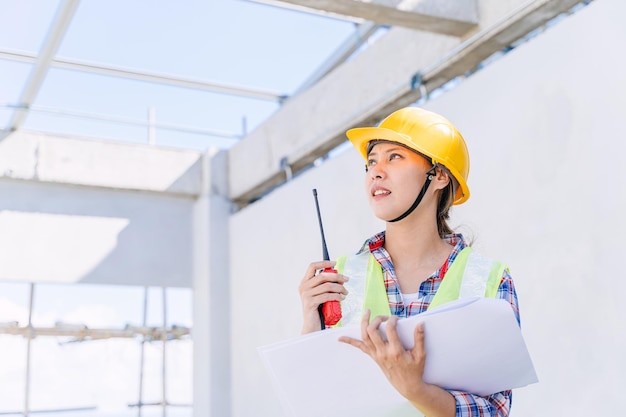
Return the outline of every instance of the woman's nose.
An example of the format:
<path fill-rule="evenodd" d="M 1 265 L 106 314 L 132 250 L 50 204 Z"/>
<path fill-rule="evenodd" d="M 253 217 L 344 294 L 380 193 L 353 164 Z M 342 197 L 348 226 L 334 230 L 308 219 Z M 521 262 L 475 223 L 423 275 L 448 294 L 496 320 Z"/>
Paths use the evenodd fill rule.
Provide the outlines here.
<path fill-rule="evenodd" d="M 376 163 L 376 164 L 369 167 L 368 169 L 368 173 L 371 179 L 379 179 L 384 177 L 384 168 L 380 163 Z"/>

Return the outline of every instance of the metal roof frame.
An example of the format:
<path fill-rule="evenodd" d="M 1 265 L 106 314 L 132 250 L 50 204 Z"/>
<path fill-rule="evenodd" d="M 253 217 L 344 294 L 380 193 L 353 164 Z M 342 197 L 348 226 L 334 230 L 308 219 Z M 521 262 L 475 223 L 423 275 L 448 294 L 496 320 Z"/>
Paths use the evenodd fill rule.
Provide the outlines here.
<path fill-rule="evenodd" d="M 36 59 L 35 65 L 31 72 L 28 80 L 19 99 L 19 103 L 21 107 L 16 109 L 9 124 L 9 130 L 17 130 L 23 123 L 27 115 L 28 108 L 32 103 L 40 89 L 54 57 L 79 4 L 79 0 L 65 0 L 60 6 L 54 19 L 50 30 Z"/>

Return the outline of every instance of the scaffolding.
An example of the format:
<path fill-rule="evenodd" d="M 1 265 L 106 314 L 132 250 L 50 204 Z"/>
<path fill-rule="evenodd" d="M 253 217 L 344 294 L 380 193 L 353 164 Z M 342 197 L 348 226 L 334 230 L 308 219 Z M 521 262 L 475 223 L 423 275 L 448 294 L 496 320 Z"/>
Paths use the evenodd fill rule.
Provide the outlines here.
<path fill-rule="evenodd" d="M 167 373 L 166 358 L 168 342 L 190 337 L 191 331 L 189 327 L 174 325 L 167 326 L 167 288 L 162 286 L 162 325 L 158 327 L 147 326 L 149 287 L 144 287 L 143 306 L 143 322 L 141 326 L 135 326 L 128 324 L 122 328 L 91 328 L 82 324 L 55 323 L 54 327 L 37 327 L 33 325 L 34 298 L 36 285 L 30 282 L 28 309 L 28 323 L 22 326 L 16 321 L 0 323 L 0 335 L 20 336 L 26 338 L 26 353 L 24 395 L 23 409 L 14 411 L 0 411 L 0 415 L 22 416 L 27 417 L 32 414 L 87 411 L 93 411 L 98 410 L 96 406 L 60 408 L 52 408 L 37 410 L 31 408 L 31 400 L 30 396 L 31 384 L 32 341 L 37 337 L 70 337 L 65 343 L 79 343 L 116 338 L 139 339 L 140 350 L 139 389 L 137 402 L 128 404 L 128 408 L 137 408 L 137 416 L 141 417 L 143 408 L 148 407 L 161 407 L 161 415 L 165 417 L 169 407 L 192 407 L 192 404 L 180 404 L 172 403 L 167 400 Z M 144 383 L 145 351 L 146 343 L 158 343 L 162 344 L 161 381 L 161 401 L 155 402 L 145 402 L 143 397 Z"/>

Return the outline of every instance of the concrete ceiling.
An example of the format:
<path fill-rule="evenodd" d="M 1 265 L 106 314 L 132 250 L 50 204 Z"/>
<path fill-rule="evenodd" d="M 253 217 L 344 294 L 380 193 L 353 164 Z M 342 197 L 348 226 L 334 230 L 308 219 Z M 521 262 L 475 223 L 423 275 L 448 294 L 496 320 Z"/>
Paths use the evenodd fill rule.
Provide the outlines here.
<path fill-rule="evenodd" d="M 508 51 L 518 42 L 558 18 L 574 11 L 578 5 L 590 1 L 572 0 L 403 0 L 379 0 L 370 2 L 362 0 L 281 0 L 258 0 L 287 7 L 353 17 L 357 20 L 374 20 L 376 24 L 392 26 L 383 37 L 296 96 L 289 98 L 272 117 L 229 150 L 229 198 L 243 207 L 312 164 L 346 141 L 344 133 L 348 128 L 375 124 L 392 111 L 416 102 L 450 81 L 463 77 L 477 69 L 481 63 L 496 54 Z"/>
<path fill-rule="evenodd" d="M 479 23 L 477 5 L 477 0 L 460 0 L 452 1 L 430 0 L 380 0 L 374 1 L 352 0 L 256 0 L 264 3 L 273 4 L 307 12 L 324 14 L 332 16 L 340 16 L 344 18 L 353 18 L 357 21 L 370 21 L 383 26 L 397 26 L 455 36 L 462 36 Z"/>
<path fill-rule="evenodd" d="M 245 128 L 242 135 L 217 132 L 204 132 L 238 140 L 228 150 L 228 197 L 242 207 L 259 198 L 269 191 L 310 166 L 346 141 L 344 131 L 355 126 L 372 125 L 394 110 L 426 99 L 429 94 L 453 80 L 459 81 L 476 70 L 488 59 L 511 49 L 518 43 L 560 17 L 572 12 L 590 0 L 262 0 L 252 0 L 246 3 L 255 2 L 348 20 L 356 25 L 355 36 L 347 40 L 291 95 L 260 88 L 244 88 L 233 85 L 177 75 L 59 57 L 57 53 L 62 40 L 79 5 L 80 0 L 60 0 L 54 17 L 38 53 L 21 52 L 0 47 L 0 59 L 30 64 L 31 70 L 25 79 L 21 94 L 12 107 L 8 125 L 0 133 L 0 139 L 21 128 L 27 115 L 37 106 L 35 100 L 49 72 L 54 68 L 66 69 L 133 80 L 252 98 L 280 103 L 278 110 L 248 134 Z"/>

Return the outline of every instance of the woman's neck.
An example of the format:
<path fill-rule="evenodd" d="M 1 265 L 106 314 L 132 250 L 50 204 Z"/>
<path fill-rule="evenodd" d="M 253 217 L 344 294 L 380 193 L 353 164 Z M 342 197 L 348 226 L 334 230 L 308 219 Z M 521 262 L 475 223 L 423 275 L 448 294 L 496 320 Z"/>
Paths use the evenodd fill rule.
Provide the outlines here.
<path fill-rule="evenodd" d="M 387 223 L 384 246 L 391 258 L 403 293 L 417 292 L 420 283 L 440 267 L 450 254 L 452 247 L 439 236 L 436 222 L 431 219 L 410 217 L 396 223 Z"/>
<path fill-rule="evenodd" d="M 443 247 L 449 246 L 439 236 L 436 222 L 430 219 L 417 219 L 409 217 L 396 223 L 387 223 L 385 238 L 385 248 L 391 255 L 395 254 L 401 256 L 405 254 L 417 258 L 426 256 L 430 253 L 439 251 Z"/>

